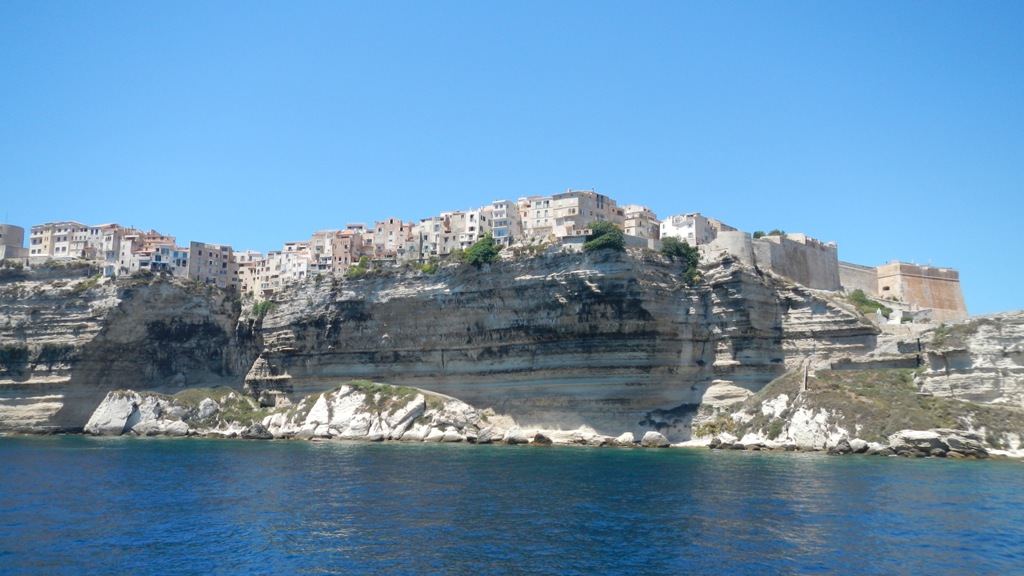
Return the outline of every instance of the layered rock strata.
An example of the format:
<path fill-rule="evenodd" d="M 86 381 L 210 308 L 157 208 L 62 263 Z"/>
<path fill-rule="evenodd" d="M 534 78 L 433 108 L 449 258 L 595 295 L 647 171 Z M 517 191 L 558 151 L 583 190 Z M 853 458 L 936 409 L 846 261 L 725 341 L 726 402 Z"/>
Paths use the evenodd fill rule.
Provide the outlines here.
<path fill-rule="evenodd" d="M 283 289 L 265 316 L 255 316 L 228 295 L 193 283 L 158 279 L 108 281 L 91 278 L 20 280 L 0 286 L 0 347 L 0 429 L 81 429 L 109 389 L 144 389 L 167 393 L 194 386 L 227 386 L 286 404 L 357 378 L 427 389 L 514 417 L 525 429 L 576 430 L 587 427 L 602 435 L 658 431 L 674 442 L 687 439 L 699 406 L 742 400 L 787 370 L 813 356 L 854 355 L 872 349 L 878 329 L 827 296 L 762 274 L 727 257 L 702 268 L 704 280 L 693 288 L 680 282 L 680 266 L 650 253 L 558 254 L 496 263 L 479 269 L 466 265 L 443 266 L 435 275 L 407 269 L 391 269 L 357 278 L 318 278 Z"/>
<path fill-rule="evenodd" d="M 285 377 L 295 396 L 322 390 L 340 380 L 360 378 L 425 388 L 512 416 L 525 427 L 549 429 L 591 427 L 603 434 L 656 429 L 674 441 L 688 439 L 692 418 L 711 387 L 727 386 L 748 396 L 785 371 L 788 353 L 870 350 L 877 331 L 871 324 L 797 286 L 777 284 L 727 258 L 704 270 L 706 281 L 691 288 L 680 282 L 679 268 L 656 257 L 643 258 L 606 251 L 581 255 L 557 255 L 494 264 L 480 271 L 468 266 L 443 270 L 437 274 L 363 278 L 355 281 L 308 283 L 294 288 L 262 321 L 263 357 L 272 373 Z"/>
<path fill-rule="evenodd" d="M 1024 311 L 980 316 L 940 326 L 922 336 L 927 368 L 916 376 L 922 392 L 937 396 L 953 398 L 988 404 L 1004 404 L 1024 408 Z"/>
<path fill-rule="evenodd" d="M 196 386 L 238 386 L 260 350 L 246 324 L 239 322 L 240 308 L 229 294 L 194 283 L 158 278 L 143 278 L 118 282 L 80 275 L 71 270 L 63 276 L 48 273 L 0 283 L 0 429 L 23 431 L 80 430 L 109 390 L 136 388 L 168 392 Z"/>

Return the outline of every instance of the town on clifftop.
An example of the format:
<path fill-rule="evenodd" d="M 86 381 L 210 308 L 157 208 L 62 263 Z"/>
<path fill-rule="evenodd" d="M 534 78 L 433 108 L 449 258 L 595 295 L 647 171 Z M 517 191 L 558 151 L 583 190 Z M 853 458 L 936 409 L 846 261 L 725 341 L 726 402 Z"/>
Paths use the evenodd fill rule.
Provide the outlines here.
<path fill-rule="evenodd" d="M 732 257 L 742 264 L 762 269 L 813 289 L 862 293 L 867 297 L 883 301 L 890 312 L 886 322 L 946 322 L 968 317 L 957 270 L 894 261 L 873 268 L 840 261 L 836 244 L 781 230 L 746 232 L 699 213 L 681 213 L 661 219 L 648 207 L 632 204 L 620 207 L 614 199 L 590 190 L 568 190 L 563 193 L 496 201 L 473 210 L 444 212 L 412 223 L 389 217 L 370 225 L 349 222 L 344 228 L 315 231 L 308 240 L 286 242 L 281 249 L 264 254 L 251 250 L 235 250 L 232 246 L 195 241 L 179 246 L 175 236 L 112 224 L 88 225 L 73 221 L 51 222 L 32 226 L 26 248 L 24 227 L 0 223 L 0 262 L 4 266 L 36 266 L 54 260 L 79 260 L 95 265 L 102 275 L 112 277 L 144 273 L 163 273 L 217 286 L 258 302 L 269 299 L 287 283 L 323 275 L 343 274 L 359 265 L 413 262 L 426 265 L 435 264 L 468 249 L 483 238 L 489 238 L 508 255 L 546 251 L 580 251 L 590 235 L 593 222 L 610 222 L 622 230 L 626 247 L 655 250 L 669 237 L 699 248 L 703 260 Z"/>

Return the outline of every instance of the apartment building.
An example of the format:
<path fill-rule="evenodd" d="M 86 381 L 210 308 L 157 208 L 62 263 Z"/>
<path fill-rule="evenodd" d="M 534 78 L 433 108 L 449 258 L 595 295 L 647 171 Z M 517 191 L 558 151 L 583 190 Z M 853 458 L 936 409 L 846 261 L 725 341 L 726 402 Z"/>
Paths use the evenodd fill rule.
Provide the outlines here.
<path fill-rule="evenodd" d="M 80 244 L 80 237 L 89 230 L 86 225 L 73 221 L 47 223 L 33 226 L 30 228 L 29 257 L 73 258 L 82 257 L 80 249 L 77 255 L 72 248 L 73 243 Z"/>
<path fill-rule="evenodd" d="M 615 201 L 602 194 L 598 194 L 592 191 L 574 191 L 570 189 L 566 193 L 556 194 L 551 197 L 551 204 L 553 217 L 552 234 L 557 238 L 571 237 L 589 234 L 589 225 L 596 221 L 607 221 L 622 227 L 624 223 L 624 209 L 617 206 Z"/>
<path fill-rule="evenodd" d="M 382 221 L 375 221 L 373 231 L 374 259 L 396 259 L 405 252 L 414 224 L 410 222 L 404 222 L 396 218 L 388 218 Z"/>
<path fill-rule="evenodd" d="M 485 213 L 489 215 L 492 236 L 497 244 L 504 246 L 508 246 L 524 236 L 523 223 L 517 203 L 506 200 L 494 200 L 490 206 L 484 208 Z"/>
<path fill-rule="evenodd" d="M 551 196 L 531 196 L 518 199 L 517 206 L 521 219 L 524 237 L 539 239 L 547 239 L 551 238 L 554 222 L 554 214 Z"/>
<path fill-rule="evenodd" d="M 220 288 L 234 290 L 238 288 L 238 266 L 234 258 L 231 246 L 191 241 L 189 248 L 187 277 L 208 284 L 215 285 Z"/>
<path fill-rule="evenodd" d="M 642 238 L 650 240 L 655 240 L 660 238 L 660 226 L 661 222 L 657 218 L 655 213 L 646 206 L 632 204 L 624 207 L 624 219 L 623 230 L 626 235 Z"/>

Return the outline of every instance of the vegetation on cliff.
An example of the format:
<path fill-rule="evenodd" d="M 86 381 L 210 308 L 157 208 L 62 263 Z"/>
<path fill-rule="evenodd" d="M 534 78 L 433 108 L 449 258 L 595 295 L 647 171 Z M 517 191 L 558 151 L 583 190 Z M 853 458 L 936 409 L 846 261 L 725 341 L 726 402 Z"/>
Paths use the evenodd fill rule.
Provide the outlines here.
<path fill-rule="evenodd" d="M 491 234 L 487 233 L 462 253 L 462 259 L 466 262 L 478 268 L 484 264 L 488 264 L 497 261 L 502 247 L 496 244 Z"/>
<path fill-rule="evenodd" d="M 608 250 L 625 251 L 625 238 L 622 229 L 610 222 L 604 221 L 595 221 L 589 225 L 591 232 L 583 247 L 584 251 Z"/>
<path fill-rule="evenodd" d="M 682 276 L 685 283 L 692 286 L 699 280 L 699 249 L 695 246 L 691 246 L 685 241 L 679 241 L 677 238 L 669 237 L 662 240 L 662 247 L 660 252 L 671 260 L 682 262 L 683 266 Z"/>
<path fill-rule="evenodd" d="M 859 312 L 866 315 L 873 315 L 880 310 L 883 317 L 888 318 L 892 312 L 892 309 L 887 307 L 880 303 L 867 297 L 867 295 L 860 289 L 855 289 L 847 297 L 848 301 L 856 307 Z"/>
<path fill-rule="evenodd" d="M 925 430 L 942 428 L 984 431 L 987 443 L 994 448 L 1002 448 L 1008 435 L 1024 436 L 1024 410 L 1016 406 L 1000 405 L 985 405 L 953 399 L 919 394 L 912 370 L 893 369 L 889 370 L 818 370 L 808 378 L 806 390 L 801 393 L 802 373 L 793 371 L 775 380 L 743 403 L 740 410 L 754 415 L 750 419 L 737 425 L 735 434 L 739 436 L 752 432 L 774 439 L 790 426 L 797 410 L 822 415 L 832 429 L 846 431 L 850 438 L 856 437 L 867 441 L 884 442 L 890 435 L 902 430 Z M 775 403 L 784 394 L 789 400 L 780 412 L 762 409 Z"/>

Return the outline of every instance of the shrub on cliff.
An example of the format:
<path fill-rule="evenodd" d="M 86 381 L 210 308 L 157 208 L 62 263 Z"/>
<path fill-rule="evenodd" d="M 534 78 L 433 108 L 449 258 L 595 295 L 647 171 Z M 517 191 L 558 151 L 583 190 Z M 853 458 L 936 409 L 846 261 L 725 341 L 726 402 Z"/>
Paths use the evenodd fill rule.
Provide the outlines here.
<path fill-rule="evenodd" d="M 348 278 L 358 278 L 367 274 L 370 270 L 370 260 L 368 256 L 362 256 L 357 264 L 350 266 L 345 272 L 345 276 Z"/>
<path fill-rule="evenodd" d="M 592 251 L 605 249 L 609 249 L 621 252 L 625 250 L 625 243 L 623 231 L 613 223 L 605 221 L 596 221 L 588 225 L 592 232 L 583 246 L 583 251 Z"/>
<path fill-rule="evenodd" d="M 887 319 L 892 312 L 892 309 L 887 307 L 876 301 L 868 298 L 862 289 L 855 289 L 847 297 L 848 301 L 852 304 L 863 314 L 867 315 L 874 314 L 880 310 L 882 315 Z"/>
<path fill-rule="evenodd" d="M 486 263 L 491 263 L 498 259 L 501 247 L 494 242 L 492 235 L 489 233 L 485 235 L 463 252 L 462 257 L 464 261 L 474 266 L 479 267 Z"/>
<path fill-rule="evenodd" d="M 685 241 L 681 241 L 673 236 L 662 239 L 662 244 L 661 253 L 673 261 L 680 260 L 683 264 L 683 268 L 682 275 L 685 283 L 689 285 L 695 284 L 699 278 L 698 266 L 699 264 L 699 249 L 695 246 L 691 246 Z"/>
<path fill-rule="evenodd" d="M 253 305 L 252 315 L 262 319 L 264 316 L 275 308 L 275 302 L 268 300 L 264 300 Z"/>

